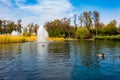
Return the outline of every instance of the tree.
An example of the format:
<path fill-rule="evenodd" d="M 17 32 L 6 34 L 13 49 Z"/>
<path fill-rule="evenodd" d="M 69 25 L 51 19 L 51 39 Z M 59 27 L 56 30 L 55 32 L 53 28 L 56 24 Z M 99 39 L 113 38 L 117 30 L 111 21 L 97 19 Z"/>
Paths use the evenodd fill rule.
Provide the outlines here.
<path fill-rule="evenodd" d="M 74 17 L 74 20 L 75 30 L 77 30 L 77 15 L 74 15 L 73 19 Z"/>
<path fill-rule="evenodd" d="M 96 37 L 98 33 L 99 23 L 100 17 L 99 12 L 95 11 L 93 11 L 93 17 L 94 23 L 96 30 Z"/>
<path fill-rule="evenodd" d="M 2 20 L 0 20 L 0 35 L 2 32 Z"/>
<path fill-rule="evenodd" d="M 17 28 L 18 32 L 22 33 L 21 32 L 21 26 L 22 28 L 21 24 L 22 20 L 20 18 L 18 21 Z"/>
<path fill-rule="evenodd" d="M 101 29 L 103 34 L 106 35 L 114 35 L 118 34 L 116 24 L 116 20 L 112 20 L 111 22 L 107 24 L 104 28 Z"/>
<path fill-rule="evenodd" d="M 80 26 L 81 28 L 84 20 L 83 14 L 84 13 L 80 14 L 79 18 L 80 24 Z"/>
<path fill-rule="evenodd" d="M 59 19 L 49 22 L 46 23 L 45 26 L 50 36 L 51 37 L 66 37 L 64 38 L 69 37 L 70 38 L 72 34 L 73 36 L 73 33 L 75 33 L 75 31 L 74 27 L 70 26 L 70 22 L 71 18 L 64 18 L 60 20 Z M 74 30 L 74 32 L 72 31 Z M 57 33 L 57 36 L 56 35 Z"/>
<path fill-rule="evenodd" d="M 68 21 L 68 29 L 69 39 L 70 37 L 70 26 L 71 18 L 69 18 Z"/>
<path fill-rule="evenodd" d="M 27 25 L 27 26 L 29 30 L 28 31 L 30 34 L 34 33 L 34 23 L 31 23 Z"/>
<path fill-rule="evenodd" d="M 39 27 L 39 25 L 37 24 L 35 24 L 34 28 L 34 32 L 37 36 L 37 31 Z"/>
<path fill-rule="evenodd" d="M 2 20 L 0 20 L 0 27 L 2 27 Z"/>
<path fill-rule="evenodd" d="M 3 20 L 2 22 L 3 24 L 2 25 L 3 29 L 3 33 L 7 33 L 7 20 Z"/>
<path fill-rule="evenodd" d="M 7 29 L 9 34 L 10 33 L 11 34 L 13 30 L 14 32 L 16 30 L 16 26 L 14 22 L 12 20 L 11 22 L 7 24 Z"/>
<path fill-rule="evenodd" d="M 86 26 L 89 32 L 90 30 L 91 25 L 92 27 L 92 20 L 91 15 L 91 11 L 87 12 L 83 12 L 84 22 L 85 28 Z"/>

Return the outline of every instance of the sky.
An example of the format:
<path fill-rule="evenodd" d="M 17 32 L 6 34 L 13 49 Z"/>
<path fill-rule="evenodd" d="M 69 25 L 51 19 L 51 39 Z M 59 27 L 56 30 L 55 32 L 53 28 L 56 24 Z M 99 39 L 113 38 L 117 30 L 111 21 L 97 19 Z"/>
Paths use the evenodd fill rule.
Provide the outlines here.
<path fill-rule="evenodd" d="M 17 22 L 18 19 L 21 19 L 23 27 L 32 22 L 40 25 L 40 26 L 45 24 L 45 22 L 52 21 L 55 19 L 60 19 L 64 17 L 68 17 L 67 18 L 71 17 L 75 14 L 80 15 L 82 12 L 87 11 L 94 11 L 94 10 L 99 12 L 100 14 L 100 21 L 106 24 L 110 22 L 111 20 L 116 19 L 119 23 L 120 21 L 120 0 L 0 0 L 0 19 L 5 20 L 11 20 Z"/>

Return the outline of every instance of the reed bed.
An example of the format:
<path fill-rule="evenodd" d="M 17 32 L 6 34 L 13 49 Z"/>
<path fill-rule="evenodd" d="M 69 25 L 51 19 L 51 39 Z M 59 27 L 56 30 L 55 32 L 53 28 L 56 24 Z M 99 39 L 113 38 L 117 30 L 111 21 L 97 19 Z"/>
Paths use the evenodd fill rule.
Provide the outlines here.
<path fill-rule="evenodd" d="M 19 36 L 5 35 L 0 35 L 0 44 L 11 43 L 17 43 L 28 42 L 32 42 L 37 40 L 37 36 L 25 37 L 27 36 Z M 49 40 L 52 41 L 50 40 L 55 41 L 63 41 L 65 39 L 63 38 L 47 38 L 47 40 Z"/>
<path fill-rule="evenodd" d="M 46 39 L 49 40 L 52 41 L 50 40 L 55 41 L 63 41 L 65 39 L 63 38 L 50 38 Z"/>
<path fill-rule="evenodd" d="M 28 37 L 22 36 L 18 36 L 4 35 L 0 35 L 0 43 L 4 44 L 5 43 L 19 43 L 23 42 L 36 41 L 37 39 L 37 37 L 35 36 Z"/>

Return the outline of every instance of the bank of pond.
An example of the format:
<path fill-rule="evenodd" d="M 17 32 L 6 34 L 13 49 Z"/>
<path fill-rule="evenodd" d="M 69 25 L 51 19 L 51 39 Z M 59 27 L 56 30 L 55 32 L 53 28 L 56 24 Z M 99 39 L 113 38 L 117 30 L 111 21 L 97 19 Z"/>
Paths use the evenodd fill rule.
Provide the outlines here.
<path fill-rule="evenodd" d="M 95 36 L 93 37 L 95 41 L 96 40 L 120 40 L 120 35 L 113 35 L 111 36 Z"/>
<path fill-rule="evenodd" d="M 29 36 L 31 37 L 25 36 L 19 36 L 5 35 L 0 35 L 0 44 L 11 43 L 17 43 L 28 42 L 32 42 L 37 41 L 37 36 Z M 84 39 L 87 40 L 120 40 L 120 35 L 115 35 L 111 36 L 94 36 L 93 38 L 89 39 Z M 77 40 L 79 39 L 71 38 L 65 38 L 67 39 L 61 38 L 49 38 L 46 40 L 58 41 L 71 40 Z"/>

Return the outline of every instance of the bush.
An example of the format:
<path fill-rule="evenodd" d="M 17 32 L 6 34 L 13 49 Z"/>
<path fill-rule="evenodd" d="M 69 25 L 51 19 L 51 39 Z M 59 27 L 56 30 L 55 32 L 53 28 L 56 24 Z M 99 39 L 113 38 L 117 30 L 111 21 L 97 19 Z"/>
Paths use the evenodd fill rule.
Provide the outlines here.
<path fill-rule="evenodd" d="M 82 39 L 86 38 L 89 33 L 90 32 L 86 29 L 88 28 L 78 28 L 76 32 L 75 33 L 76 36 L 79 40 L 79 38 Z"/>
<path fill-rule="evenodd" d="M 118 34 L 117 29 L 115 25 L 111 23 L 108 24 L 108 25 L 101 29 L 101 33 L 104 35 L 114 35 Z"/>

